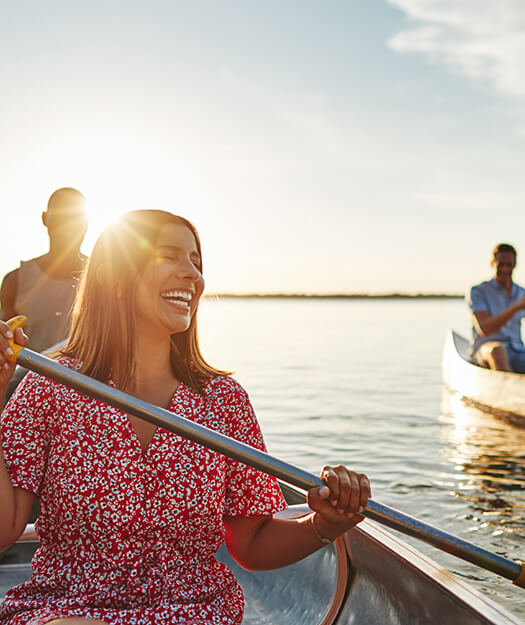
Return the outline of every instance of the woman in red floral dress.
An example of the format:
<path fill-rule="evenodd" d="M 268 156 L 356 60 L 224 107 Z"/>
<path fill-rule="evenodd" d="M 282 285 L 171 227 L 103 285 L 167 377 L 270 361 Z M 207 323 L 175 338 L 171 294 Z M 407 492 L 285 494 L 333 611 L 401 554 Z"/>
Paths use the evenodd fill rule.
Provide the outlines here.
<path fill-rule="evenodd" d="M 358 523 L 370 493 L 368 479 L 341 466 L 322 469 L 327 485 L 308 493 L 312 514 L 297 520 L 272 518 L 274 513 L 286 506 L 275 479 L 37 374 L 28 373 L 4 409 L 1 422 L 3 456 L 0 460 L 0 550 L 15 542 L 26 526 L 35 497 L 40 497 L 40 514 L 36 525 L 41 545 L 34 558 L 32 578 L 9 591 L 0 609 L 0 623 L 7 625 L 91 625 L 240 624 L 243 610 L 242 591 L 230 571 L 213 557 L 223 540 L 234 558 L 248 569 L 273 569 L 299 560 Z M 195 227 L 185 219 L 160 211 L 133 211 L 100 235 L 86 270 L 75 307 L 70 337 L 58 361 L 140 398 L 263 450 L 265 446 L 249 399 L 243 388 L 229 375 L 206 364 L 199 350 L 195 316 L 203 288 L 201 247 Z M 7 324 L 0 322 L 0 401 L 15 367 L 7 361 L 11 336 Z M 13 339 L 22 346 L 28 340 L 19 328 Z"/>

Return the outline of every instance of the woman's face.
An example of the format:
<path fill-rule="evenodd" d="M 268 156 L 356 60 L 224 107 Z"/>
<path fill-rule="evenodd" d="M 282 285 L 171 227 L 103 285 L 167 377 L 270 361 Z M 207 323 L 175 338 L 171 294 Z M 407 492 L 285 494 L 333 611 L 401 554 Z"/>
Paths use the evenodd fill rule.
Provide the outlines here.
<path fill-rule="evenodd" d="M 168 223 L 161 228 L 154 250 L 153 257 L 138 280 L 135 297 L 137 324 L 146 324 L 150 328 L 160 328 L 166 330 L 169 335 L 187 330 L 198 305 L 204 286 L 204 282 L 201 272 L 201 260 L 195 239 L 190 229 L 183 225 L 175 223 Z"/>

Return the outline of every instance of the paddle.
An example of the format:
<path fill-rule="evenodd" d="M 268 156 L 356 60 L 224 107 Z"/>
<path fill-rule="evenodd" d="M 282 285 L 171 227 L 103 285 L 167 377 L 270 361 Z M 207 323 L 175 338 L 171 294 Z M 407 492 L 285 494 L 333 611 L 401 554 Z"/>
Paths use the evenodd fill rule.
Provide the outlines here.
<path fill-rule="evenodd" d="M 205 427 L 134 397 L 62 365 L 52 359 L 9 341 L 14 353 L 12 358 L 21 366 L 34 371 L 85 394 L 234 459 L 260 470 L 306 491 L 324 484 L 320 478 L 270 455 Z M 384 525 L 433 545 L 439 549 L 513 581 L 518 586 L 525 588 L 525 564 L 511 561 L 385 505 L 369 500 L 363 515 Z"/>

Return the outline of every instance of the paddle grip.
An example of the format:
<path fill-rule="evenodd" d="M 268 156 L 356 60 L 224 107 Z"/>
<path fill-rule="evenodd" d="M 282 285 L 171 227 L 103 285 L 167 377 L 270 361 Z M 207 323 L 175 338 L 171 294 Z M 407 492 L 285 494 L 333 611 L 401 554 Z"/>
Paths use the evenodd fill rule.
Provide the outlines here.
<path fill-rule="evenodd" d="M 17 328 L 24 326 L 27 321 L 27 317 L 23 315 L 19 315 L 10 319 L 6 322 L 10 329 L 13 334 Z M 6 358 L 11 362 L 16 363 L 18 355 L 23 348 L 23 346 L 16 343 L 13 338 L 8 340 L 9 345 L 14 353 Z"/>

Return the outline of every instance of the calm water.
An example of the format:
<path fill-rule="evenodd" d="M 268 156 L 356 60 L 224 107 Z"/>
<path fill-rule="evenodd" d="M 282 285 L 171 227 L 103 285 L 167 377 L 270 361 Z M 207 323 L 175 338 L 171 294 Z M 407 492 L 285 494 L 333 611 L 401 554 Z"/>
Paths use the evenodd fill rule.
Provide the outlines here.
<path fill-rule="evenodd" d="M 491 417 L 449 401 L 442 389 L 440 368 L 441 352 L 447 328 L 453 327 L 463 333 L 468 332 L 468 316 L 462 300 L 204 300 L 200 314 L 201 346 L 210 363 L 236 372 L 235 377 L 247 388 L 261 423 L 269 452 L 317 474 L 324 463 L 345 463 L 370 475 L 374 498 L 511 559 L 525 559 L 525 430 L 503 424 Z M 467 578 L 475 587 L 520 617 L 525 618 L 525 592 L 499 577 L 418 542 L 405 539 L 449 569 Z"/>

